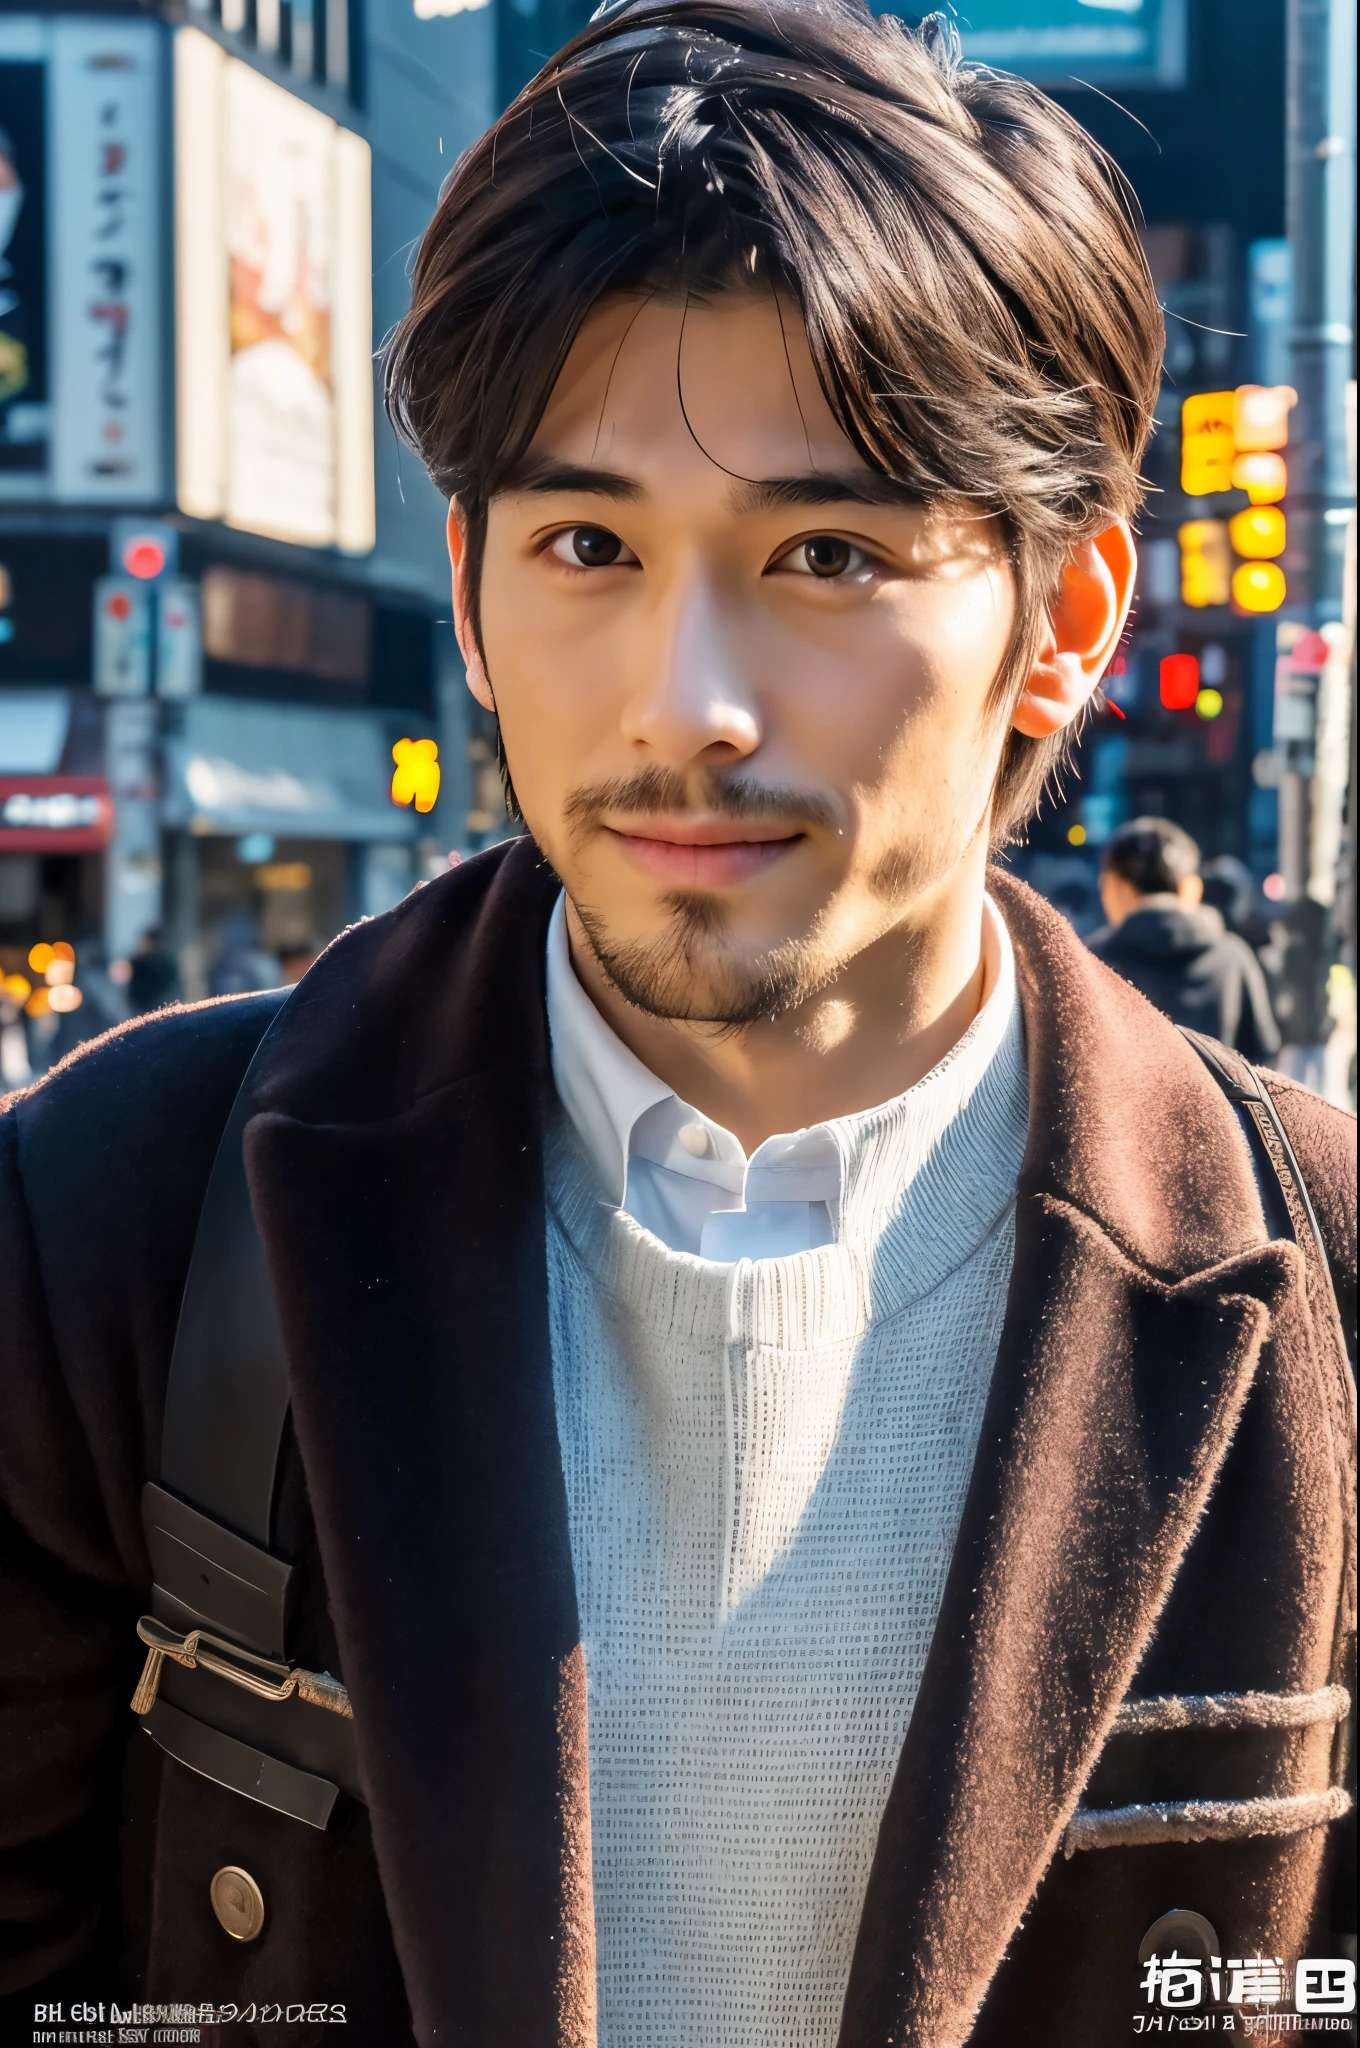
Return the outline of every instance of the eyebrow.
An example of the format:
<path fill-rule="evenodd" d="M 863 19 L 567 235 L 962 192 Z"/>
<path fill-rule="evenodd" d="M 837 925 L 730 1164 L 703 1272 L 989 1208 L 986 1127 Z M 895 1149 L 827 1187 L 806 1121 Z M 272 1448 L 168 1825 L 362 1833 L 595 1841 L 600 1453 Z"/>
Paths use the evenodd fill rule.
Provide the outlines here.
<path fill-rule="evenodd" d="M 807 472 L 786 477 L 746 481 L 734 495 L 734 509 L 739 512 L 760 512 L 792 507 L 820 507 L 847 503 L 875 507 L 915 507 L 924 503 L 923 493 L 896 479 L 875 471 L 857 469 L 839 472 Z"/>
<path fill-rule="evenodd" d="M 898 508 L 918 507 L 925 501 L 920 491 L 879 472 L 856 469 L 837 472 L 811 471 L 780 478 L 740 480 L 733 494 L 733 511 L 749 514 L 794 507 L 822 507 L 843 504 Z M 588 494 L 620 502 L 636 501 L 647 495 L 641 482 L 625 474 L 593 465 L 573 464 L 530 452 L 502 487 L 505 491 Z"/>
<path fill-rule="evenodd" d="M 618 472 L 590 465 L 573 464 L 530 453 L 518 465 L 502 487 L 506 492 L 525 491 L 537 493 L 571 493 L 596 495 L 619 501 L 637 500 L 646 494 L 637 480 Z"/>

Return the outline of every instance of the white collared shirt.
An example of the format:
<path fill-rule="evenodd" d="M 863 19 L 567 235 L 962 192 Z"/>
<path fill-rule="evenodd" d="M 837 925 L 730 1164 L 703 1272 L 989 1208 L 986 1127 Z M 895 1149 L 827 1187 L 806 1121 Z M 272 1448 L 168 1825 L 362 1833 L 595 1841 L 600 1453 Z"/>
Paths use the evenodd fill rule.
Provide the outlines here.
<path fill-rule="evenodd" d="M 596 1008 L 572 969 L 563 893 L 552 914 L 547 943 L 546 993 L 554 1078 L 560 1098 L 610 1200 L 670 1248 L 720 1262 L 788 1256 L 838 1241 L 848 1171 L 858 1151 L 864 1113 L 769 1137 L 748 1157 L 735 1135 L 679 1098 L 624 1045 Z M 966 1049 L 975 1073 L 982 1073 L 1010 1027 L 1016 1003 L 1012 952 L 1003 921 L 989 897 L 984 904 L 983 943 L 986 994 L 977 1016 L 948 1058 L 952 1063 Z M 925 1092 L 944 1062 L 916 1086 Z"/>

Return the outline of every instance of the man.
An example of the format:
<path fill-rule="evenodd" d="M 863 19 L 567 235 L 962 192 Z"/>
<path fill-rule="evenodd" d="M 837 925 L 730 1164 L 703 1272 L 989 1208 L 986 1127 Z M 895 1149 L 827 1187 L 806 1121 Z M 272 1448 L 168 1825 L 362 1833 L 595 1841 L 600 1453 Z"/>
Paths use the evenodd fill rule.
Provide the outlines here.
<path fill-rule="evenodd" d="M 1222 914 L 1204 904 L 1199 848 L 1189 834 L 1169 820 L 1144 816 L 1122 826 L 1104 849 L 1099 890 L 1108 923 L 1089 938 L 1090 948 L 1176 1023 L 1209 1034 L 1253 1061 L 1271 1060 L 1281 1045 L 1261 967 L 1246 941 L 1226 930 Z"/>
<path fill-rule="evenodd" d="M 679 0 L 606 12 L 456 168 L 425 241 L 389 366 L 389 404 L 449 497 L 456 619 L 474 696 L 498 718 L 507 782 L 528 829 L 337 941 L 292 995 L 212 1003 L 115 1036 L 10 1110 L 3 1229 L 9 1350 L 0 1461 L 15 1550 L 6 1674 L 12 1982 L 67 1964 L 121 1900 L 122 1981 L 236 2014 L 337 2001 L 356 2040 L 710 2048 L 1115 2042 L 1132 2031 L 1145 1940 L 1186 1951 L 1185 1908 L 1234 1954 L 1329 1954 L 1346 1543 L 1346 1368 L 1323 1258 L 1283 1211 L 1270 1157 L 1198 1053 L 987 856 L 1027 815 L 1118 643 L 1133 586 L 1138 464 L 1156 393 L 1162 321 L 1118 183 L 1086 137 L 1027 85 L 957 65 L 948 39 L 857 10 Z M 228 1515 L 216 1498 L 258 1457 L 267 1331 L 214 1424 L 179 1369 L 259 1305 L 247 1265 L 194 1261 L 164 1429 L 168 1364 L 197 1212 L 234 1094 L 271 1018 L 203 1213 L 213 1243 L 241 1153 L 279 1317 L 290 1418 L 260 1506 Z M 1344 1275 L 1346 1119 L 1284 1083 L 1277 1102 Z M 272 1614 L 287 1622 L 283 1656 L 246 1657 Z"/>

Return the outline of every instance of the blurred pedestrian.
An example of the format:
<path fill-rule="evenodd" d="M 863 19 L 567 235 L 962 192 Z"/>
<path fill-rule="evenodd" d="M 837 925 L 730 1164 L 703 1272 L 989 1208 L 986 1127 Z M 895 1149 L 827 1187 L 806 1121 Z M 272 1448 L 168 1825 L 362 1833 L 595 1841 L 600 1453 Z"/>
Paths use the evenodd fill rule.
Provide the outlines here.
<path fill-rule="evenodd" d="M 1272 1059 L 1281 1045 L 1260 962 L 1246 941 L 1227 929 L 1222 911 L 1205 902 L 1198 844 L 1180 827 L 1165 818 L 1140 817 L 1121 827 L 1105 849 L 1099 889 L 1108 923 L 1088 939 L 1089 947 L 1175 1022 L 1206 1033 L 1255 1061 Z"/>
<path fill-rule="evenodd" d="M 167 950 L 159 926 L 144 930 L 132 961 L 127 990 L 132 1014 L 142 1015 L 166 1006 L 180 998 L 181 990 L 178 964 L 173 954 Z"/>

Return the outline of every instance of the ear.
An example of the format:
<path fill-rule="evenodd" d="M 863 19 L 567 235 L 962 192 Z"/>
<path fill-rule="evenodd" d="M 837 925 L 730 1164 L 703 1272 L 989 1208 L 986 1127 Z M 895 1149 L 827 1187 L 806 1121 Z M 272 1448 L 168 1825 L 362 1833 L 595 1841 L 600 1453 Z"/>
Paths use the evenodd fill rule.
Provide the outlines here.
<path fill-rule="evenodd" d="M 1012 718 L 1015 729 L 1030 738 L 1045 738 L 1060 731 L 1077 716 L 1098 685 L 1117 648 L 1133 595 L 1136 573 L 1136 550 L 1129 524 L 1121 520 L 1071 548 L 1063 567 L 1058 593 Z"/>
<path fill-rule="evenodd" d="M 468 550 L 464 517 L 457 499 L 451 499 L 449 506 L 446 531 L 452 576 L 452 598 L 456 639 L 465 664 L 467 686 L 476 700 L 484 709 L 494 712 L 495 703 L 472 623 L 471 596 L 467 573 Z"/>

